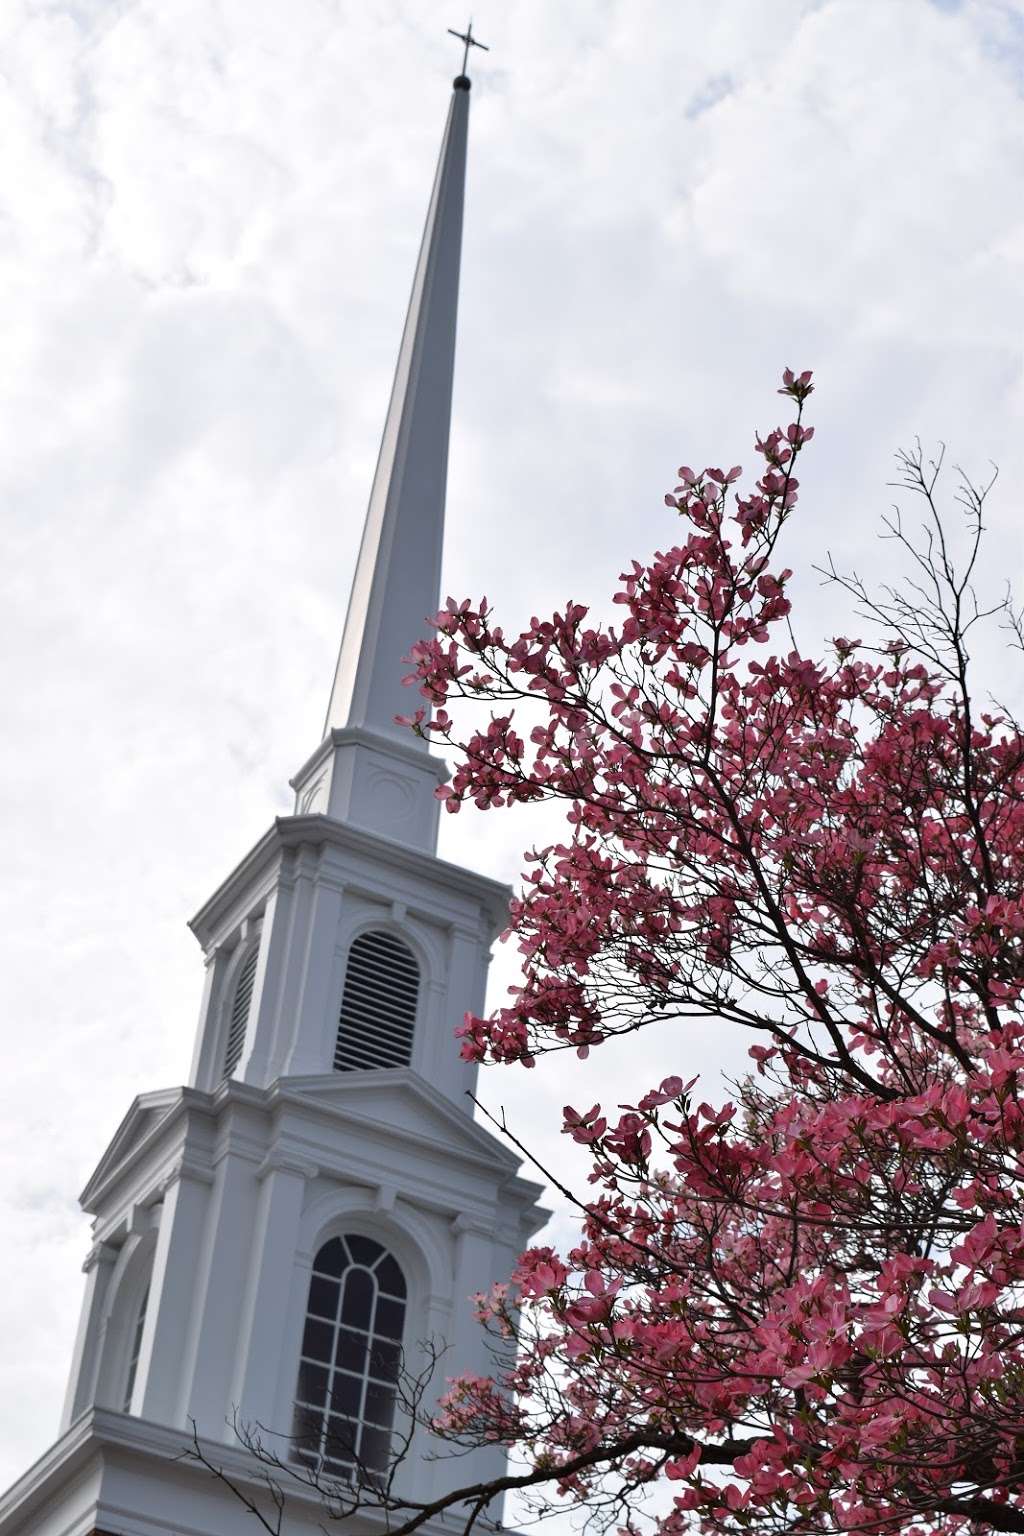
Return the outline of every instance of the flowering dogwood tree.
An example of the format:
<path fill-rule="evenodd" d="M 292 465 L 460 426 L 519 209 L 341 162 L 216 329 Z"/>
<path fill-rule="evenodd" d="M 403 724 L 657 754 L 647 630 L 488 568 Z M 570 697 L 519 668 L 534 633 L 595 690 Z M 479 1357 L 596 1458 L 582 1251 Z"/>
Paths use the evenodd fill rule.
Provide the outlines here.
<path fill-rule="evenodd" d="M 669 1075 L 630 1108 L 566 1108 L 565 1133 L 590 1150 L 592 1188 L 578 1245 L 567 1255 L 537 1248 L 481 1308 L 495 1332 L 529 1344 L 496 1380 L 453 1383 L 439 1427 L 463 1443 L 499 1438 L 526 1448 L 527 1482 L 632 1530 L 650 1484 L 665 1483 L 655 1517 L 665 1532 L 1024 1531 L 1024 1012 L 1024 736 L 1006 710 L 975 697 L 968 645 L 982 613 L 971 589 L 985 491 L 961 488 L 969 550 L 958 566 L 934 502 L 937 470 L 916 453 L 901 458 L 904 483 L 923 498 L 924 536 L 910 537 L 896 515 L 887 528 L 913 562 L 909 583 L 878 592 L 833 570 L 870 627 L 869 640 L 835 639 L 829 656 L 811 659 L 794 648 L 781 543 L 797 503 L 796 461 L 814 432 L 802 420 L 812 376 L 785 373 L 782 390 L 795 419 L 756 442 L 764 470 L 749 494 L 733 489 L 741 470 L 682 470 L 668 502 L 680 518 L 671 547 L 621 577 L 619 625 L 601 628 L 578 603 L 507 635 L 486 603 L 450 602 L 412 658 L 429 707 L 409 723 L 446 743 L 456 763 L 447 810 L 549 800 L 565 805 L 564 840 L 534 853 L 510 922 L 524 959 L 524 980 L 508 1006 L 460 1028 L 466 1057 L 531 1066 L 547 1051 L 590 1049 L 658 1018 L 726 1019 L 752 1031 L 753 1071 L 725 1105 L 693 1101 L 690 1084 Z M 485 705 L 485 717 L 460 735 L 448 710 L 454 697 Z"/>
<path fill-rule="evenodd" d="M 589 1050 L 656 1020 L 726 1020 L 751 1032 L 751 1071 L 725 1104 L 702 1102 L 680 1075 L 668 1075 L 632 1106 L 566 1108 L 564 1129 L 593 1163 L 573 1251 L 528 1250 L 510 1283 L 478 1303 L 499 1347 L 494 1378 L 452 1382 L 434 1427 L 458 1445 L 504 1442 L 519 1449 L 514 1471 L 490 1484 L 452 1489 L 423 1505 L 372 1478 L 332 1496 L 343 1517 L 368 1500 L 385 1506 L 392 1531 L 410 1532 L 447 1509 L 484 1521 L 503 1489 L 530 1489 L 543 1508 L 579 1505 L 597 1522 L 635 1532 L 647 1518 L 667 1533 L 1024 1531 L 1024 1009 L 1024 735 L 1005 709 L 975 696 L 968 649 L 978 621 L 1001 614 L 1020 643 L 1008 603 L 983 613 L 972 595 L 984 491 L 961 488 L 967 555 L 957 564 L 935 504 L 937 469 L 913 453 L 901 459 L 905 488 L 920 495 L 925 532 L 911 537 L 896 515 L 887 528 L 912 564 L 908 582 L 878 591 L 831 569 L 867 625 L 867 640 L 837 638 L 826 657 L 805 657 L 793 642 L 782 543 L 795 512 L 811 375 L 785 372 L 782 390 L 794 419 L 756 442 L 764 469 L 750 491 L 739 491 L 740 469 L 679 470 L 671 543 L 648 564 L 632 563 L 615 596 L 622 622 L 602 628 L 576 603 L 511 635 L 486 603 L 450 602 L 412 658 L 427 705 L 406 723 L 445 743 L 455 764 L 447 810 L 550 800 L 565 807 L 563 840 L 534 852 L 510 921 L 525 971 L 509 1006 L 461 1025 L 461 1051 L 471 1059 L 533 1066 L 547 1052 Z"/>

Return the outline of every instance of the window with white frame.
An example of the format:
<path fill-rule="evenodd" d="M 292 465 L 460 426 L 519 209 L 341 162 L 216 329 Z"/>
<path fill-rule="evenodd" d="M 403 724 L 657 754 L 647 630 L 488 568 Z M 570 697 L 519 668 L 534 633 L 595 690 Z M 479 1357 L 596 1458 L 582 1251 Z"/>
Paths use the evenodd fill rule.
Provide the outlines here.
<path fill-rule="evenodd" d="M 257 941 L 250 948 L 237 972 L 233 988 L 223 1066 L 223 1078 L 229 1078 L 237 1067 L 243 1053 L 259 955 L 259 945 Z"/>
<path fill-rule="evenodd" d="M 406 1282 L 398 1262 L 380 1243 L 362 1235 L 349 1234 L 331 1239 L 320 1248 L 313 1263 L 294 1410 L 292 1455 L 297 1462 L 345 1478 L 358 1468 L 361 1475 L 384 1472 L 389 1462 L 406 1304 Z"/>
<path fill-rule="evenodd" d="M 358 936 L 352 943 L 347 962 L 334 1059 L 335 1070 L 345 1071 L 400 1067 L 410 1064 L 420 988 L 420 968 L 409 946 L 393 934 L 384 930 L 370 930 Z"/>

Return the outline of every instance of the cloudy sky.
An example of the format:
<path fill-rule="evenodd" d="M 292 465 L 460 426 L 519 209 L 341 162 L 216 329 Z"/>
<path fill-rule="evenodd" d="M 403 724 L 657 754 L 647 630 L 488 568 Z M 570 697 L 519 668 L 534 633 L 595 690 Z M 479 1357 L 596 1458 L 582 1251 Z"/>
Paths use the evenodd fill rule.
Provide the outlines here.
<path fill-rule="evenodd" d="M 5 1031 L 0 1180 L 7 1251 L 0 1284 L 0 1334 L 7 1342 L 0 1406 L 0 1483 L 19 1473 L 55 1434 L 79 1300 L 87 1233 L 75 1197 L 135 1093 L 184 1080 L 202 981 L 198 950 L 184 923 L 289 799 L 286 779 L 316 745 L 457 48 L 444 30 L 466 18 L 433 0 L 10 0 L 0 20 L 0 222 L 3 715 L 0 1015 Z M 970 473 L 999 462 L 987 571 L 996 580 L 1019 573 L 1024 239 L 1024 6 L 996 0 L 479 0 L 474 22 L 492 52 L 476 56 L 445 583 L 456 594 L 487 592 L 510 621 L 572 597 L 603 607 L 617 571 L 673 536 L 662 498 L 679 462 L 749 462 L 753 429 L 776 423 L 775 377 L 785 364 L 816 369 L 815 439 L 788 556 L 800 573 L 802 643 L 847 626 L 810 568 L 829 549 L 876 572 L 888 558 L 874 539 L 898 445 L 942 439 Z M 669 1069 L 714 1071 L 737 1047 L 711 1030 L 667 1033 L 571 1071 L 490 1073 L 482 1088 L 543 1154 L 563 1099 L 619 1098 Z M 513 879 L 527 824 L 494 816 L 445 825 L 443 853 Z M 499 988 L 514 971 L 506 952 L 494 971 Z"/>

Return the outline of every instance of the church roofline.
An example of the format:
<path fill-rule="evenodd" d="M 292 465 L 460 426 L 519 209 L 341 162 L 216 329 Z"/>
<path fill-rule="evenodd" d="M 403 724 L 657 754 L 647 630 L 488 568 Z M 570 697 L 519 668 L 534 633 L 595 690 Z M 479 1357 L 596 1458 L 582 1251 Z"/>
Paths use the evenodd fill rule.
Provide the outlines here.
<path fill-rule="evenodd" d="M 403 870 L 423 880 L 474 900 L 484 908 L 496 932 L 506 923 L 512 887 L 386 837 L 321 814 L 279 817 L 188 923 L 204 950 L 216 938 L 216 929 L 240 893 L 258 879 L 281 851 L 306 845 L 328 845 L 363 856 L 377 867 Z"/>

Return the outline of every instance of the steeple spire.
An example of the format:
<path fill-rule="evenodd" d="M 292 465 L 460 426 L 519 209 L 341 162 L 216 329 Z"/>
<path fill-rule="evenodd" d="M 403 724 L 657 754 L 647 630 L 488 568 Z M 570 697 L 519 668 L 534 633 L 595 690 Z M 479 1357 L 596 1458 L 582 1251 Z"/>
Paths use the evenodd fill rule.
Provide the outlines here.
<path fill-rule="evenodd" d="M 455 79 L 359 553 L 321 745 L 292 781 L 298 814 L 325 814 L 421 850 L 435 850 L 439 804 L 434 791 L 447 770 L 422 739 L 394 724 L 395 716 L 412 712 L 420 702 L 401 682 L 409 669 L 403 662 L 439 605 L 463 213 L 470 80 L 463 72 Z"/>
<path fill-rule="evenodd" d="M 455 81 L 423 237 L 367 514 L 324 731 L 352 726 L 414 745 L 417 739 L 393 725 L 395 714 L 409 713 L 418 703 L 402 685 L 403 660 L 439 605 L 441 567 L 463 213 L 470 81 L 462 74 Z"/>

